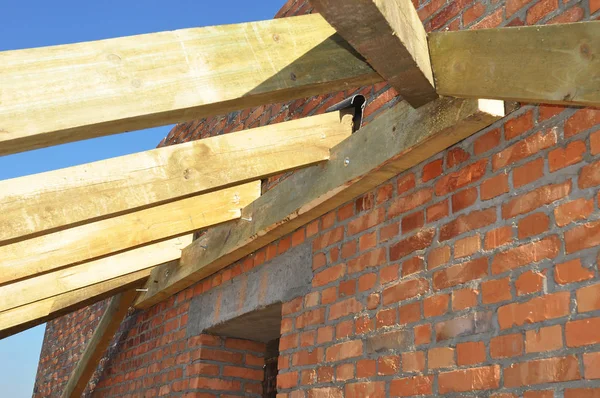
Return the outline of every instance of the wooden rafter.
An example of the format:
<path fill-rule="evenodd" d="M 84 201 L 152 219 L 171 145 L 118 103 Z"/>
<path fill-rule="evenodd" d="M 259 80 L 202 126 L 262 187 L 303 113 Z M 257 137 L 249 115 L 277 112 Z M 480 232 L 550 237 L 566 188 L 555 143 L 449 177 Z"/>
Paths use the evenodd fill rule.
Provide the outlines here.
<path fill-rule="evenodd" d="M 271 103 L 275 103 L 379 82 L 383 79 L 337 35 L 332 27 L 318 14 L 258 22 L 181 30 L 91 42 L 0 53 L 0 79 L 2 86 L 0 116 L 0 155 L 7 154 L 74 141 L 179 122 Z"/>
<path fill-rule="evenodd" d="M 414 107 L 421 106 L 437 98 L 429 55 L 426 32 L 411 0 L 384 0 L 380 1 L 362 0 L 311 0 L 311 3 L 336 30 L 344 38 L 360 53 L 364 56 L 374 69 Z"/>
<path fill-rule="evenodd" d="M 149 290 L 141 295 L 135 306 L 141 308 L 147 308 L 219 270 L 357 196 L 377 186 L 390 178 L 469 136 L 504 116 L 504 103 L 499 101 L 444 99 L 439 99 L 415 110 L 403 101 L 332 149 L 331 159 L 322 166 L 301 170 L 262 196 L 242 211 L 244 217 L 253 218 L 251 223 L 236 222 L 210 229 L 207 234 L 184 250 L 179 265 L 167 265 L 155 268 L 146 286 Z"/>
<path fill-rule="evenodd" d="M 134 249 L 67 268 L 26 279 L 0 287 L 0 312 L 8 310 L 33 303 L 117 278 L 175 260 L 180 258 L 182 250 L 192 242 L 192 234 L 177 238 Z"/>
<path fill-rule="evenodd" d="M 2 211 L 0 222 L 0 245 L 67 228 L 76 225 L 100 220 L 128 212 L 154 206 L 181 198 L 235 185 L 324 161 L 329 158 L 330 149 L 352 133 L 352 116 L 335 112 L 200 140 L 69 168 L 0 182 L 0 207 Z"/>
<path fill-rule="evenodd" d="M 473 98 L 491 98 L 525 102 L 593 106 L 600 106 L 600 29 L 600 21 L 567 24 L 431 33 L 429 39 L 432 62 L 439 95 Z"/>
<path fill-rule="evenodd" d="M 152 269 L 148 268 L 94 285 L 89 286 L 56 296 L 52 297 L 6 311 L 0 313 L 0 339 L 2 339 L 85 307 L 133 287 L 141 287 L 143 282 L 149 277 Z"/>
<path fill-rule="evenodd" d="M 239 218 L 242 209 L 260 196 L 261 186 L 260 180 L 230 188 L 188 198 L 115 217 L 74 227 L 69 229 L 2 246 L 0 248 L 0 285 L 95 259 L 99 257 L 149 244 L 153 242 L 179 236 L 221 223 Z"/>
<path fill-rule="evenodd" d="M 130 289 L 113 297 L 105 311 L 97 327 L 87 345 L 77 365 L 71 374 L 62 395 L 63 398 L 80 397 L 84 391 L 91 377 L 97 368 L 99 362 L 119 328 L 120 325 L 127 315 L 129 309 L 137 295 L 135 290 Z"/>

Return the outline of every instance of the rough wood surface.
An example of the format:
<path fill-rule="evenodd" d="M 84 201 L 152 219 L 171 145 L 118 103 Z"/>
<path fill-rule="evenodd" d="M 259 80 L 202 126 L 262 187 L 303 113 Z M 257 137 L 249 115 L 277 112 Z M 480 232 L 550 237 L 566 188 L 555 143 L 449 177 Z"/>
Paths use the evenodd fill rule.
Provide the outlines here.
<path fill-rule="evenodd" d="M 327 160 L 332 147 L 352 133 L 352 120 L 338 112 L 326 114 L 200 140 L 78 166 L 4 181 L 0 181 L 0 245 L 125 213 L 169 202 L 181 198 L 224 188 Z"/>
<path fill-rule="evenodd" d="M 105 299 L 130 288 L 142 287 L 142 282 L 146 280 L 151 273 L 151 269 L 145 269 L 140 271 L 94 285 L 89 286 L 56 296 L 0 313 L 0 339 L 2 339 L 47 322 Z"/>
<path fill-rule="evenodd" d="M 223 268 L 359 195 L 377 186 L 390 178 L 469 136 L 504 116 L 504 103 L 499 101 L 444 99 L 437 100 L 415 110 L 403 101 L 332 149 L 331 159 L 325 164 L 299 171 L 262 196 L 242 211 L 243 217 L 252 217 L 252 222 L 237 221 L 210 229 L 207 234 L 184 250 L 179 265 L 167 265 L 155 268 L 147 284 L 148 292 L 141 295 L 135 305 L 140 308 L 147 308 Z"/>
<path fill-rule="evenodd" d="M 471 98 L 487 98 L 536 103 L 550 103 L 570 105 L 600 106 L 600 21 L 578 23 L 449 32 L 431 33 L 429 37 L 431 56 L 438 93 L 442 95 Z"/>
<path fill-rule="evenodd" d="M 260 180 L 234 187 L 188 198 L 115 217 L 86 224 L 61 231 L 6 245 L 0 247 L 0 284 L 5 284 L 19 279 L 28 278 L 57 269 L 91 260 L 118 252 L 189 233 L 211 226 L 236 219 L 241 216 L 241 209 L 249 204 L 260 196 L 261 188 Z"/>
<path fill-rule="evenodd" d="M 181 30 L 83 43 L 4 52 L 0 54 L 0 155 L 117 133 L 170 124 L 271 103 L 276 103 L 381 82 L 382 78 L 347 44 L 320 15 L 310 15 L 241 24 Z"/>
<path fill-rule="evenodd" d="M 94 285 L 172 261 L 180 258 L 182 250 L 192 242 L 192 235 L 185 236 L 145 246 L 88 262 L 75 266 L 37 276 L 32 278 L 26 279 L 0 287 L 0 312 L 26 305 L 42 300 Z"/>
<path fill-rule="evenodd" d="M 375 70 L 382 76 L 414 107 L 419 107 L 437 98 L 429 54 L 426 32 L 411 0 L 310 0 L 311 3 L 336 30 L 347 41 L 361 54 L 362 54 Z"/>
<path fill-rule="evenodd" d="M 130 289 L 113 297 L 105 311 L 98 325 L 80 358 L 67 383 L 62 395 L 63 398 L 70 398 L 81 397 L 90 379 L 97 368 L 100 361 L 118 329 L 121 323 L 127 315 L 129 309 L 137 295 L 135 289 Z"/>

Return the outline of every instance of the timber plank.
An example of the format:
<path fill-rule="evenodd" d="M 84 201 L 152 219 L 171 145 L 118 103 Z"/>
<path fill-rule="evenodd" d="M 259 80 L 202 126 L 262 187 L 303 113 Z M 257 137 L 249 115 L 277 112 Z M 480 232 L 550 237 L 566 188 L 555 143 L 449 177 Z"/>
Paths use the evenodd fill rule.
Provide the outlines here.
<path fill-rule="evenodd" d="M 352 117 L 343 117 L 339 111 L 195 141 L 54 171 L 12 179 L 0 181 L 0 245 L 22 240 L 74 226 L 165 203 L 178 199 L 244 183 L 327 160 L 331 148 L 352 133 Z"/>
<path fill-rule="evenodd" d="M 134 249 L 74 266 L 16 282 L 0 287 L 0 312 L 5 311 L 83 288 L 117 278 L 175 260 L 180 258 L 182 250 L 192 242 L 192 235 L 188 235 Z"/>
<path fill-rule="evenodd" d="M 261 190 L 261 181 L 257 181 L 230 188 L 192 197 L 102 220 L 78 226 L 65 230 L 6 245 L 0 247 L 0 285 L 20 279 L 28 278 L 57 269 L 91 260 L 118 252 L 189 233 L 211 226 L 236 219 L 241 216 L 241 209 L 259 197 Z"/>
<path fill-rule="evenodd" d="M 437 98 L 429 54 L 426 32 L 414 6 L 410 0 L 382 0 L 378 1 L 362 0 L 310 0 L 312 4 L 336 30 L 346 40 L 372 65 L 374 69 L 414 107 L 419 107 Z"/>
<path fill-rule="evenodd" d="M 63 398 L 80 397 L 84 391 L 90 379 L 97 368 L 100 361 L 118 329 L 128 313 L 129 309 L 137 295 L 136 290 L 130 289 L 113 297 L 110 301 L 98 325 L 80 358 L 76 366 L 72 372 L 62 395 Z"/>
<path fill-rule="evenodd" d="M 189 29 L 58 46 L 2 52 L 0 56 L 0 103 L 0 155 L 4 155 L 58 144 L 218 115 L 265 104 L 281 102 L 381 82 L 382 78 L 350 47 L 319 14 L 248 23 Z"/>
<path fill-rule="evenodd" d="M 487 98 L 536 103 L 548 103 L 568 105 L 600 106 L 600 21 L 566 24 L 474 30 L 451 32 L 437 32 L 429 34 L 429 42 L 432 62 L 438 93 L 442 95 L 471 98 Z"/>
<path fill-rule="evenodd" d="M 252 217 L 252 222 L 237 221 L 210 229 L 204 236 L 184 250 L 179 265 L 164 265 L 155 269 L 146 286 L 150 291 L 142 294 L 136 303 L 137 308 L 147 308 L 223 268 L 359 195 L 381 184 L 390 178 L 469 136 L 504 116 L 504 105 L 501 101 L 466 100 L 442 98 L 414 110 L 405 102 L 400 103 L 332 149 L 331 159 L 324 165 L 299 171 L 262 196 L 242 211 L 243 217 Z"/>

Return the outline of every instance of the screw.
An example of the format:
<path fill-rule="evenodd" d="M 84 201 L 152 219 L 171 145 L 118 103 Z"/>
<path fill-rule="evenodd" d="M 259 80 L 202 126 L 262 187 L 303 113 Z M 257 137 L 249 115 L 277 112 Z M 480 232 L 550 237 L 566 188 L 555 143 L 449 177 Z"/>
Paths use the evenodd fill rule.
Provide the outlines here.
<path fill-rule="evenodd" d="M 347 166 L 350 164 L 350 160 L 347 156 L 344 161 L 344 165 Z"/>

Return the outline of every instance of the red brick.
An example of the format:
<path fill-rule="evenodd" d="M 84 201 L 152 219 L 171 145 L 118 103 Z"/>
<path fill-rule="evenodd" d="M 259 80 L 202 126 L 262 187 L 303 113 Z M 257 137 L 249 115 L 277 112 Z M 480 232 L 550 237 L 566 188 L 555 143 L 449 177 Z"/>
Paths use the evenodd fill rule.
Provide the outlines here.
<path fill-rule="evenodd" d="M 458 317 L 448 320 L 436 323 L 435 327 L 436 335 L 436 341 L 443 341 L 461 336 L 473 335 L 490 331 L 493 327 L 491 312 L 480 312 L 478 313 L 470 313 L 466 315 Z"/>
<path fill-rule="evenodd" d="M 264 371 L 261 369 L 253 369 L 245 367 L 225 366 L 223 370 L 223 376 L 241 378 L 251 380 L 262 381 L 264 376 Z"/>
<path fill-rule="evenodd" d="M 588 269 L 583 267 L 579 258 L 562 263 L 558 264 L 555 267 L 554 277 L 556 282 L 560 284 L 566 284 L 570 283 L 579 282 L 591 279 L 594 277 L 594 273 Z"/>
<path fill-rule="evenodd" d="M 455 172 L 445 174 L 435 185 L 435 192 L 437 196 L 443 196 L 481 179 L 485 173 L 487 165 L 487 159 L 481 159 L 481 160 L 466 166 Z"/>
<path fill-rule="evenodd" d="M 450 300 L 450 294 L 442 294 L 426 298 L 423 302 L 423 309 L 425 317 L 431 317 L 440 316 L 447 313 Z"/>
<path fill-rule="evenodd" d="M 518 296 L 525 295 L 541 291 L 543 289 L 545 277 L 543 273 L 540 273 L 530 270 L 523 273 L 519 276 L 515 282 L 515 288 Z"/>
<path fill-rule="evenodd" d="M 449 347 L 438 347 L 432 348 L 428 351 L 428 365 L 429 369 L 433 369 L 446 368 L 453 367 L 456 363 L 454 357 L 454 349 Z"/>
<path fill-rule="evenodd" d="M 539 118 L 540 121 L 543 121 L 555 116 L 564 111 L 567 107 L 559 105 L 547 104 L 542 104 L 538 106 Z"/>
<path fill-rule="evenodd" d="M 433 222 L 443 218 L 449 215 L 449 205 L 447 199 L 430 206 L 426 210 L 426 219 L 427 223 Z"/>
<path fill-rule="evenodd" d="M 488 200 L 501 195 L 505 193 L 509 192 L 508 179 L 508 174 L 504 173 L 495 176 L 483 181 L 481 185 L 481 200 Z"/>
<path fill-rule="evenodd" d="M 365 211 L 370 210 L 374 207 L 375 200 L 374 195 L 373 193 L 368 193 L 364 195 L 363 195 L 357 199 L 356 198 L 355 204 L 357 213 L 361 213 Z"/>
<path fill-rule="evenodd" d="M 340 388 L 330 387 L 324 387 L 320 388 L 315 388 L 308 390 L 307 398 L 343 398 L 343 392 Z"/>
<path fill-rule="evenodd" d="M 452 168 L 457 165 L 463 163 L 468 160 L 469 160 L 470 156 L 467 152 L 461 148 L 457 147 L 452 149 L 448 150 L 446 157 L 446 163 L 448 168 Z"/>
<path fill-rule="evenodd" d="M 384 221 L 385 217 L 385 209 L 381 207 L 377 209 L 365 214 L 354 220 L 349 223 L 347 227 L 348 233 L 349 236 L 354 235 L 361 232 L 380 224 Z"/>
<path fill-rule="evenodd" d="M 457 354 L 457 364 L 460 366 L 477 364 L 486 361 L 485 344 L 480 341 L 478 342 L 471 342 L 459 343 L 456 348 Z"/>
<path fill-rule="evenodd" d="M 296 318 L 296 328 L 301 329 L 308 326 L 318 325 L 319 324 L 324 323 L 325 319 L 325 308 L 320 308 L 322 309 L 317 309 L 306 312 Z"/>
<path fill-rule="evenodd" d="M 376 361 L 369 359 L 365 359 L 357 361 L 356 366 L 356 378 L 372 377 L 376 375 Z"/>
<path fill-rule="evenodd" d="M 595 162 L 585 166 L 580 169 L 578 183 L 579 187 L 583 189 L 592 187 L 600 185 L 600 161 Z"/>
<path fill-rule="evenodd" d="M 596 284 L 578 289 L 576 293 L 578 309 L 578 312 L 585 312 L 594 311 L 600 309 L 600 284 Z"/>
<path fill-rule="evenodd" d="M 402 372 L 422 372 L 425 367 L 425 356 L 423 351 L 417 351 L 415 352 L 408 352 L 402 353 Z"/>
<path fill-rule="evenodd" d="M 512 299 L 512 296 L 510 288 L 510 282 L 508 277 L 502 279 L 485 281 L 481 283 L 482 301 L 484 304 L 488 304 L 495 303 Z"/>
<path fill-rule="evenodd" d="M 431 249 L 427 257 L 427 269 L 433 269 L 443 265 L 447 263 L 450 259 L 451 255 L 451 251 L 450 247 L 446 245 L 447 246 L 443 246 Z"/>
<path fill-rule="evenodd" d="M 341 297 L 353 296 L 355 294 L 356 290 L 356 280 L 354 279 L 352 280 L 351 280 L 340 282 L 338 290 L 338 296 Z"/>
<path fill-rule="evenodd" d="M 519 326 L 526 324 L 541 322 L 551 319 L 559 318 L 570 314 L 570 292 L 557 292 L 540 297 L 536 297 L 526 302 L 520 303 L 511 303 L 498 309 L 498 321 L 501 329 L 507 329 L 514 325 Z"/>
<path fill-rule="evenodd" d="M 477 156 L 494 148 L 499 145 L 500 141 L 500 129 L 495 129 L 477 138 L 474 142 L 474 154 Z"/>
<path fill-rule="evenodd" d="M 524 239 L 531 236 L 539 235 L 548 230 L 550 223 L 550 219 L 546 214 L 542 213 L 535 213 L 522 218 L 518 223 L 518 239 Z"/>
<path fill-rule="evenodd" d="M 486 233 L 484 247 L 487 251 L 504 245 L 512 241 L 512 228 L 509 226 L 505 226 L 490 231 Z"/>
<path fill-rule="evenodd" d="M 585 108 L 578 111 L 573 115 L 565 122 L 564 132 L 566 139 L 581 132 L 591 128 L 596 125 L 600 124 L 600 110 L 591 108 Z"/>
<path fill-rule="evenodd" d="M 481 247 L 481 240 L 478 234 L 472 236 L 466 237 L 455 242 L 454 253 L 454 258 L 460 258 L 465 257 L 471 255 L 480 251 Z"/>
<path fill-rule="evenodd" d="M 595 247 L 600 244 L 600 220 L 582 225 L 576 227 L 564 233 L 564 238 L 566 245 L 566 253 L 568 254 L 589 248 Z"/>
<path fill-rule="evenodd" d="M 347 299 L 336 303 L 330 306 L 329 311 L 329 320 L 333 320 L 352 314 L 359 313 L 363 308 L 362 304 L 353 297 Z"/>
<path fill-rule="evenodd" d="M 402 233 L 405 234 L 419 228 L 423 227 L 424 223 L 424 211 L 422 210 L 417 212 L 416 212 L 403 218 L 401 224 L 402 229 Z"/>
<path fill-rule="evenodd" d="M 596 155 L 600 153 L 600 130 L 597 131 L 591 134 L 589 139 L 590 141 L 591 153 L 592 155 Z M 600 4 L 600 0 L 598 0 L 599 5 Z"/>
<path fill-rule="evenodd" d="M 345 391 L 344 396 L 350 398 L 385 398 L 385 381 L 368 381 L 367 382 L 353 383 L 345 385 Z M 330 396 L 323 396 L 323 398 L 330 398 Z"/>
<path fill-rule="evenodd" d="M 388 218 L 393 218 L 403 213 L 405 213 L 425 204 L 431 200 L 433 195 L 433 191 L 429 188 L 427 188 L 415 192 L 406 196 L 401 197 L 397 199 L 391 203 L 388 212 Z"/>
<path fill-rule="evenodd" d="M 476 306 L 477 304 L 478 291 L 470 288 L 465 288 L 461 289 L 453 290 L 452 295 L 452 311 L 458 311 Z"/>
<path fill-rule="evenodd" d="M 420 278 L 422 279 L 414 279 L 403 281 L 384 289 L 383 294 L 383 304 L 386 305 L 396 302 L 402 301 L 422 294 L 429 290 L 429 284 L 427 280 Z"/>
<path fill-rule="evenodd" d="M 339 242 L 343 239 L 344 233 L 344 227 L 342 226 L 329 231 L 324 233 L 313 241 L 313 251 L 319 251 L 329 246 Z"/>
<path fill-rule="evenodd" d="M 547 259 L 552 259 L 558 256 L 561 244 L 560 240 L 557 235 L 552 235 L 541 240 L 525 244 L 505 251 L 497 254 L 492 261 L 492 274 L 500 274 L 510 270 Z"/>
<path fill-rule="evenodd" d="M 376 198 L 376 203 L 379 204 L 383 203 L 387 201 L 393 197 L 393 185 L 389 184 L 387 184 L 377 189 Z"/>
<path fill-rule="evenodd" d="M 469 188 L 452 195 L 451 202 L 452 200 L 452 211 L 455 213 L 460 211 L 472 205 L 477 201 L 478 193 L 476 188 Z"/>
<path fill-rule="evenodd" d="M 424 182 L 426 182 L 436 178 L 437 177 L 442 174 L 443 170 L 443 159 L 437 159 L 427 164 L 423 167 L 422 180 Z"/>
<path fill-rule="evenodd" d="M 535 360 L 514 364 L 504 369 L 504 383 L 505 387 L 509 388 L 559 382 L 563 382 L 580 379 L 579 364 L 576 356 L 568 356 L 566 357 L 560 357 Z"/>
<path fill-rule="evenodd" d="M 356 240 L 352 240 L 343 244 L 341 250 L 341 255 L 342 259 L 345 259 L 351 257 L 355 255 L 357 250 L 357 244 Z"/>
<path fill-rule="evenodd" d="M 400 195 L 416 187 L 415 175 L 411 173 L 411 174 L 406 175 L 398 178 L 397 185 L 397 194 Z"/>
<path fill-rule="evenodd" d="M 600 388 L 568 388 L 564 390 L 564 398 L 600 398 Z M 600 6 L 600 1 L 598 3 Z"/>
<path fill-rule="evenodd" d="M 559 4 L 558 0 L 542 0 L 536 3 L 527 11 L 526 18 L 527 24 L 534 24 L 550 13 L 557 9 L 558 9 Z"/>
<path fill-rule="evenodd" d="M 512 200 L 502 206 L 502 216 L 506 219 L 514 217 L 520 214 L 524 214 L 532 211 L 540 207 L 551 203 L 561 199 L 570 194 L 571 190 L 571 181 L 565 181 L 567 182 L 544 186 L 531 191 Z"/>
<path fill-rule="evenodd" d="M 207 389 L 211 390 L 232 391 L 237 391 L 241 389 L 241 382 L 237 381 L 221 380 L 222 379 L 200 377 L 190 378 L 189 385 L 190 389 Z M 279 376 L 278 378 L 278 384 L 279 382 Z"/>
<path fill-rule="evenodd" d="M 458 264 L 452 266 L 436 272 L 433 275 L 433 287 L 437 290 L 443 289 L 465 283 L 474 280 L 479 279 L 487 275 L 488 260 L 486 257 Z"/>
<path fill-rule="evenodd" d="M 378 375 L 391 375 L 397 373 L 400 369 L 400 357 L 391 355 L 389 356 L 378 357 Z"/>
<path fill-rule="evenodd" d="M 592 14 L 600 10 L 600 1 L 598 0 L 591 0 L 590 3 L 590 13 Z M 598 18 L 595 19 L 598 20 Z"/>
<path fill-rule="evenodd" d="M 414 257 L 407 260 L 402 263 L 402 278 L 407 276 L 421 271 L 424 269 L 424 265 L 423 258 L 419 257 Z M 386 278 L 386 282 L 393 279 Z M 396 269 L 396 278 L 397 280 L 397 267 Z M 381 273 L 384 273 L 382 269 Z M 381 276 L 383 279 L 383 274 Z"/>
<path fill-rule="evenodd" d="M 543 133 L 539 132 L 524 139 L 520 140 L 516 143 L 493 156 L 492 161 L 493 171 L 497 170 L 524 159 L 555 145 L 557 141 L 557 135 L 555 130 L 551 129 Z"/>
<path fill-rule="evenodd" d="M 490 341 L 490 356 L 493 358 L 504 358 L 517 356 L 522 355 L 524 348 L 524 344 L 522 335 L 517 333 L 518 334 L 512 334 L 500 336 L 493 337 Z"/>
<path fill-rule="evenodd" d="M 565 327 L 566 341 L 568 347 L 578 347 L 588 345 L 596 344 L 600 343 L 600 335 L 598 331 L 600 327 L 600 318 L 590 318 L 567 322 Z"/>
<path fill-rule="evenodd" d="M 520 187 L 531 183 L 543 177 L 544 175 L 544 158 L 538 158 L 520 166 L 513 168 L 513 182 L 515 189 Z"/>
<path fill-rule="evenodd" d="M 562 330 L 561 325 L 553 325 L 555 326 L 543 327 L 538 330 L 526 330 L 526 353 L 533 353 L 551 351 L 561 349 L 563 345 Z"/>
<path fill-rule="evenodd" d="M 390 309 L 381 310 L 377 312 L 376 317 L 376 325 L 378 329 L 381 328 L 391 326 L 398 324 L 398 312 L 396 308 L 388 308 Z"/>
<path fill-rule="evenodd" d="M 396 222 L 385 226 L 380 227 L 380 235 L 379 240 L 380 242 L 384 242 L 398 235 L 399 233 L 399 224 L 400 223 Z"/>
<path fill-rule="evenodd" d="M 463 26 L 467 26 L 480 17 L 484 14 L 486 10 L 485 6 L 482 3 L 478 2 L 471 7 L 465 10 L 463 14 Z"/>
<path fill-rule="evenodd" d="M 421 302 L 417 300 L 416 302 L 410 303 L 399 307 L 399 324 L 406 324 L 413 323 L 417 322 L 421 320 L 421 310 L 420 306 Z"/>
<path fill-rule="evenodd" d="M 425 324 L 423 325 L 419 325 L 414 327 L 414 331 L 415 345 L 417 346 L 431 343 L 431 338 L 432 330 L 430 324 Z"/>
<path fill-rule="evenodd" d="M 570 142 L 565 148 L 558 148 L 552 151 L 550 151 L 548 155 L 550 172 L 553 172 L 571 165 L 579 163 L 583 160 L 583 156 L 586 152 L 586 147 L 583 141 Z"/>
<path fill-rule="evenodd" d="M 556 224 L 561 227 L 566 225 L 574 221 L 587 219 L 590 216 L 594 209 L 594 205 L 593 200 L 587 200 L 583 198 L 580 198 L 564 204 L 557 206 L 554 211 Z"/>
<path fill-rule="evenodd" d="M 341 361 L 359 356 L 361 356 L 363 352 L 363 342 L 360 340 L 355 340 L 351 341 L 348 341 L 336 344 L 326 349 L 326 361 L 330 362 Z"/>
<path fill-rule="evenodd" d="M 372 248 L 376 246 L 377 242 L 377 234 L 375 230 L 371 233 L 365 234 L 360 237 L 359 240 L 359 250 L 362 252 Z"/>
<path fill-rule="evenodd" d="M 511 140 L 516 137 L 521 135 L 526 132 L 532 129 L 534 125 L 533 118 L 533 111 L 529 111 L 510 120 L 505 123 L 505 140 Z"/>
<path fill-rule="evenodd" d="M 432 388 L 434 375 L 428 376 L 419 376 L 395 379 L 390 382 L 390 396 L 394 397 L 401 396 L 428 395 L 432 394 Z"/>
<path fill-rule="evenodd" d="M 335 281 L 339 279 L 345 275 L 346 271 L 345 264 L 338 264 L 338 265 L 328 268 L 314 275 L 313 281 L 312 282 L 313 286 L 317 287 L 326 285 Z"/>
<path fill-rule="evenodd" d="M 399 242 L 398 242 L 390 247 L 390 261 L 396 261 L 416 251 L 424 249 L 430 246 L 433 240 L 435 233 L 436 232 L 432 229 L 418 231 L 418 233 Z"/>
<path fill-rule="evenodd" d="M 595 352 L 591 353 L 584 353 L 583 356 L 584 370 L 584 374 L 586 379 L 600 379 L 600 352 Z"/>
<path fill-rule="evenodd" d="M 372 267 L 376 267 L 386 263 L 386 252 L 385 248 L 378 248 L 373 250 L 366 252 L 353 259 L 348 262 L 348 272 L 352 274 L 353 273 L 359 272 Z"/>
<path fill-rule="evenodd" d="M 484 367 L 466 369 L 440 373 L 438 376 L 439 393 L 443 394 L 455 392 L 467 392 L 483 390 L 499 389 L 500 367 L 496 365 Z"/>
<path fill-rule="evenodd" d="M 496 221 L 496 212 L 495 208 L 489 208 L 489 209 L 474 211 L 468 214 L 459 216 L 452 221 L 444 225 L 440 229 L 440 241 L 448 240 L 464 233 L 484 227 L 493 223 Z"/>

